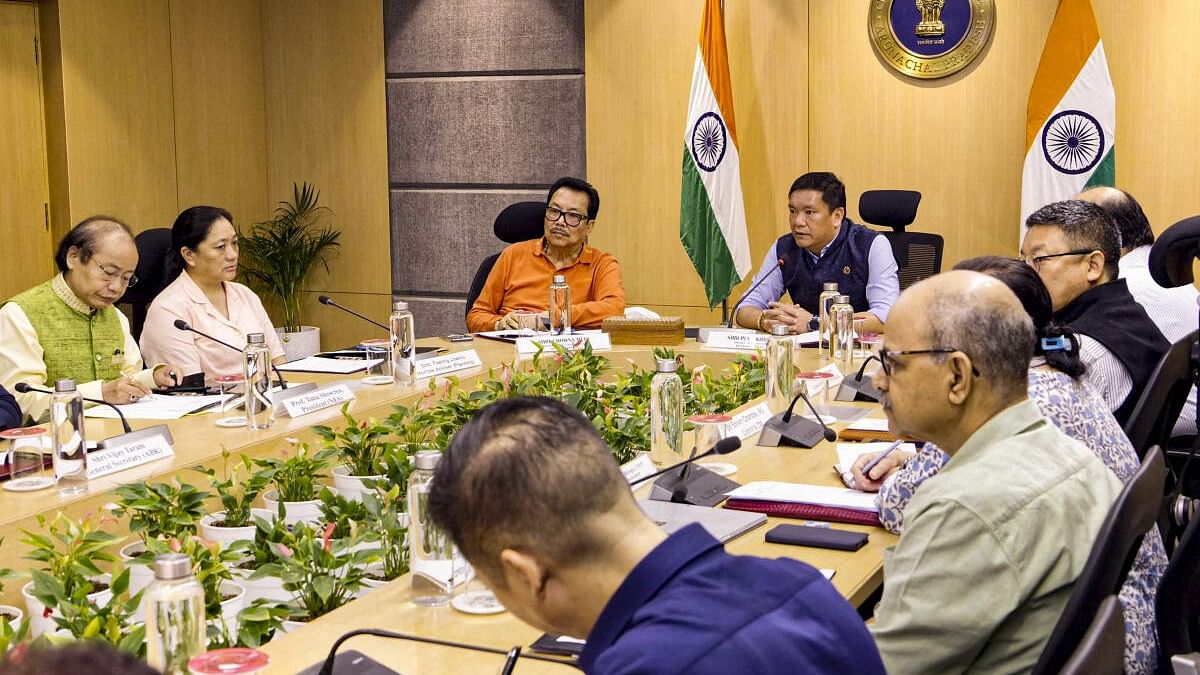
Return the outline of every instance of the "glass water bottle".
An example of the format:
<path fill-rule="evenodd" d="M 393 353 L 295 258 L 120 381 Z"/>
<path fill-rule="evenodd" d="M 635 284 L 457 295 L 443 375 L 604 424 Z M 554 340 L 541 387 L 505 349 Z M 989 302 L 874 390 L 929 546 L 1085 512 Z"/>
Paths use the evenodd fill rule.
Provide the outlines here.
<path fill-rule="evenodd" d="M 249 333 L 243 354 L 244 358 L 245 415 L 248 429 L 265 429 L 272 426 L 274 419 L 274 406 L 269 397 L 271 386 L 271 355 L 263 333 Z"/>
<path fill-rule="evenodd" d="M 180 553 L 170 553 L 156 557 L 154 563 L 154 580 L 145 591 L 147 660 L 150 666 L 168 675 L 188 675 L 188 661 L 206 651 L 205 598 L 203 588 L 193 575 L 191 557 Z"/>
<path fill-rule="evenodd" d="M 424 606 L 444 606 L 450 602 L 454 582 L 455 550 L 449 535 L 432 523 L 429 518 L 428 499 L 434 473 L 442 454 L 437 451 L 419 451 L 415 458 L 415 468 L 409 479 L 408 495 L 410 563 L 413 603 Z"/>
<path fill-rule="evenodd" d="M 818 300 L 818 316 L 819 320 L 818 331 L 818 353 L 821 360 L 829 359 L 831 355 L 831 330 L 829 318 L 829 307 L 839 294 L 837 282 L 825 282 Z"/>
<path fill-rule="evenodd" d="M 765 393 L 768 407 L 776 414 L 786 410 L 791 398 L 794 378 L 793 357 L 793 343 L 787 326 L 778 324 L 772 326 L 766 349 L 766 372 Z"/>
<path fill-rule="evenodd" d="M 658 467 L 666 466 L 683 459 L 683 425 L 684 419 L 683 396 L 683 384 L 677 372 L 677 362 L 673 359 L 656 359 L 656 372 L 651 382 L 651 460 Z"/>
<path fill-rule="evenodd" d="M 832 356 L 840 369 L 845 372 L 853 366 L 854 333 L 853 328 L 853 308 L 850 303 L 848 295 L 838 295 L 835 301 L 830 308 Z"/>
<path fill-rule="evenodd" d="M 571 325 L 571 290 L 566 281 L 565 275 L 555 274 L 549 292 L 548 312 L 550 323 L 550 332 L 555 335 L 570 334 L 572 330 Z"/>
<path fill-rule="evenodd" d="M 411 385 L 415 383 L 416 365 L 415 325 L 413 315 L 409 309 L 408 303 L 403 301 L 395 301 L 389 321 L 391 344 L 392 371 L 396 384 Z"/>
<path fill-rule="evenodd" d="M 53 466 L 60 494 L 65 496 L 79 494 L 87 491 L 87 460 L 84 424 L 83 401 L 74 379 L 60 379 L 55 382 L 50 408 L 50 420 L 53 448 Z"/>

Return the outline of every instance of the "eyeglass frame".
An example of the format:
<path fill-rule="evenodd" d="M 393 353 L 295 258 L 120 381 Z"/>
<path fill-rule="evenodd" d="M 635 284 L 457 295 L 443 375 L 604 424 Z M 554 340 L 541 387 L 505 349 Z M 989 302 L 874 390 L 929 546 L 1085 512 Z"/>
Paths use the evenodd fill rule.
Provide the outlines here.
<path fill-rule="evenodd" d="M 928 348 L 930 349 L 908 350 L 887 350 L 881 349 L 878 353 L 878 358 L 881 364 L 881 368 L 885 376 L 892 377 L 892 368 L 891 364 L 894 356 L 909 355 L 930 355 L 949 354 L 960 352 L 964 354 L 970 361 L 972 357 L 966 352 L 957 348 Z M 981 377 L 981 373 L 971 360 L 972 372 L 975 377 Z"/>
<path fill-rule="evenodd" d="M 585 214 L 567 211 L 551 206 L 547 206 L 544 213 L 545 220 L 549 223 L 554 223 L 561 219 L 567 227 L 578 228 L 591 219 Z M 579 221 L 573 225 L 567 217 L 570 216 L 578 217 Z M 551 211 L 555 211 L 559 214 L 551 218 Z"/>
<path fill-rule="evenodd" d="M 97 269 L 99 269 L 107 281 L 110 285 L 114 279 L 125 288 L 133 288 L 138 282 L 138 278 L 134 272 L 128 272 L 128 278 L 125 278 L 123 273 L 111 272 L 93 256 L 88 259 L 88 263 L 94 262 Z"/>
<path fill-rule="evenodd" d="M 1040 271 L 1040 264 L 1048 259 L 1056 258 L 1075 255 L 1089 255 L 1099 249 L 1080 249 L 1059 253 L 1042 255 L 1030 257 L 1020 256 L 1017 258 L 1037 271 Z"/>

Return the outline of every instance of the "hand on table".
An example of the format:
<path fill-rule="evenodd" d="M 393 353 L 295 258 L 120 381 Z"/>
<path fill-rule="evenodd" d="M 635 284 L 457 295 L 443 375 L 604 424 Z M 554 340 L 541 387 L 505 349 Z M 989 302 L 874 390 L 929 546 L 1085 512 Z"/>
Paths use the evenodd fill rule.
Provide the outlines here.
<path fill-rule="evenodd" d="M 880 456 L 881 453 L 865 453 L 859 456 L 851 468 L 851 472 L 857 489 L 864 492 L 879 492 L 887 477 L 902 467 L 908 455 L 900 450 L 893 450 L 877 465 L 871 469 L 869 477 L 863 473 L 863 469 Z"/>
<path fill-rule="evenodd" d="M 116 405 L 134 403 L 152 393 L 140 383 L 123 376 L 117 379 L 104 383 L 101 388 L 103 401 Z"/>
<path fill-rule="evenodd" d="M 182 382 L 183 378 L 182 370 L 172 365 L 167 364 L 159 366 L 155 369 L 153 375 L 155 383 L 158 388 L 167 388 L 177 386 Z"/>
<path fill-rule="evenodd" d="M 771 302 L 768 309 L 763 310 L 763 327 L 769 331 L 773 325 L 786 325 L 791 333 L 796 333 L 808 332 L 808 327 L 812 314 L 800 306 L 789 303 Z"/>

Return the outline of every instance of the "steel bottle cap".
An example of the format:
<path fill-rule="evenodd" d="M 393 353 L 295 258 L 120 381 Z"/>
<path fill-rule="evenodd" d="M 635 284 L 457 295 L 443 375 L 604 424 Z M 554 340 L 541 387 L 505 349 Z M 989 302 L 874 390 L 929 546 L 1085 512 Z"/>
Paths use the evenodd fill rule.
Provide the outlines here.
<path fill-rule="evenodd" d="M 788 326 L 781 324 L 776 324 L 771 327 L 770 334 L 773 336 L 787 336 L 790 332 Z"/>
<path fill-rule="evenodd" d="M 54 390 L 57 393 L 67 393 L 76 391 L 76 384 L 73 379 L 66 378 L 55 381 Z"/>
<path fill-rule="evenodd" d="M 823 285 L 823 291 L 838 291 L 838 282 L 825 282 Z"/>
<path fill-rule="evenodd" d="M 850 304 L 849 296 L 843 294 L 836 297 L 835 302 L 842 304 Z"/>
<path fill-rule="evenodd" d="M 415 458 L 415 467 L 419 470 L 434 470 L 440 461 L 442 453 L 438 451 L 418 451 Z"/>
<path fill-rule="evenodd" d="M 566 282 L 565 275 L 559 274 L 553 275 L 553 283 L 558 284 L 565 284 Z"/>
<path fill-rule="evenodd" d="M 156 557 L 154 561 L 154 573 L 157 580 L 172 580 L 185 578 L 191 575 L 191 559 L 188 555 L 180 553 L 168 553 Z"/>
<path fill-rule="evenodd" d="M 408 303 L 405 301 L 395 301 L 393 307 L 393 311 L 409 311 Z"/>
<path fill-rule="evenodd" d="M 674 359 L 656 359 L 656 372 L 661 373 L 669 373 L 676 372 L 678 367 L 677 361 Z"/>
<path fill-rule="evenodd" d="M 265 344 L 265 335 L 262 333 L 250 333 L 247 337 L 248 344 Z"/>

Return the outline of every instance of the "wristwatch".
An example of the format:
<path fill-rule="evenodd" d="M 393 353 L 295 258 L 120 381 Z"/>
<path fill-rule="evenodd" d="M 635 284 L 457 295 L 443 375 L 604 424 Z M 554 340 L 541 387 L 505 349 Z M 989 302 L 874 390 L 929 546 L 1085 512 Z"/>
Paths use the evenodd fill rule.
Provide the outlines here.
<path fill-rule="evenodd" d="M 808 330 L 813 331 L 818 330 L 820 326 L 819 319 L 818 315 L 812 315 L 808 323 Z"/>

